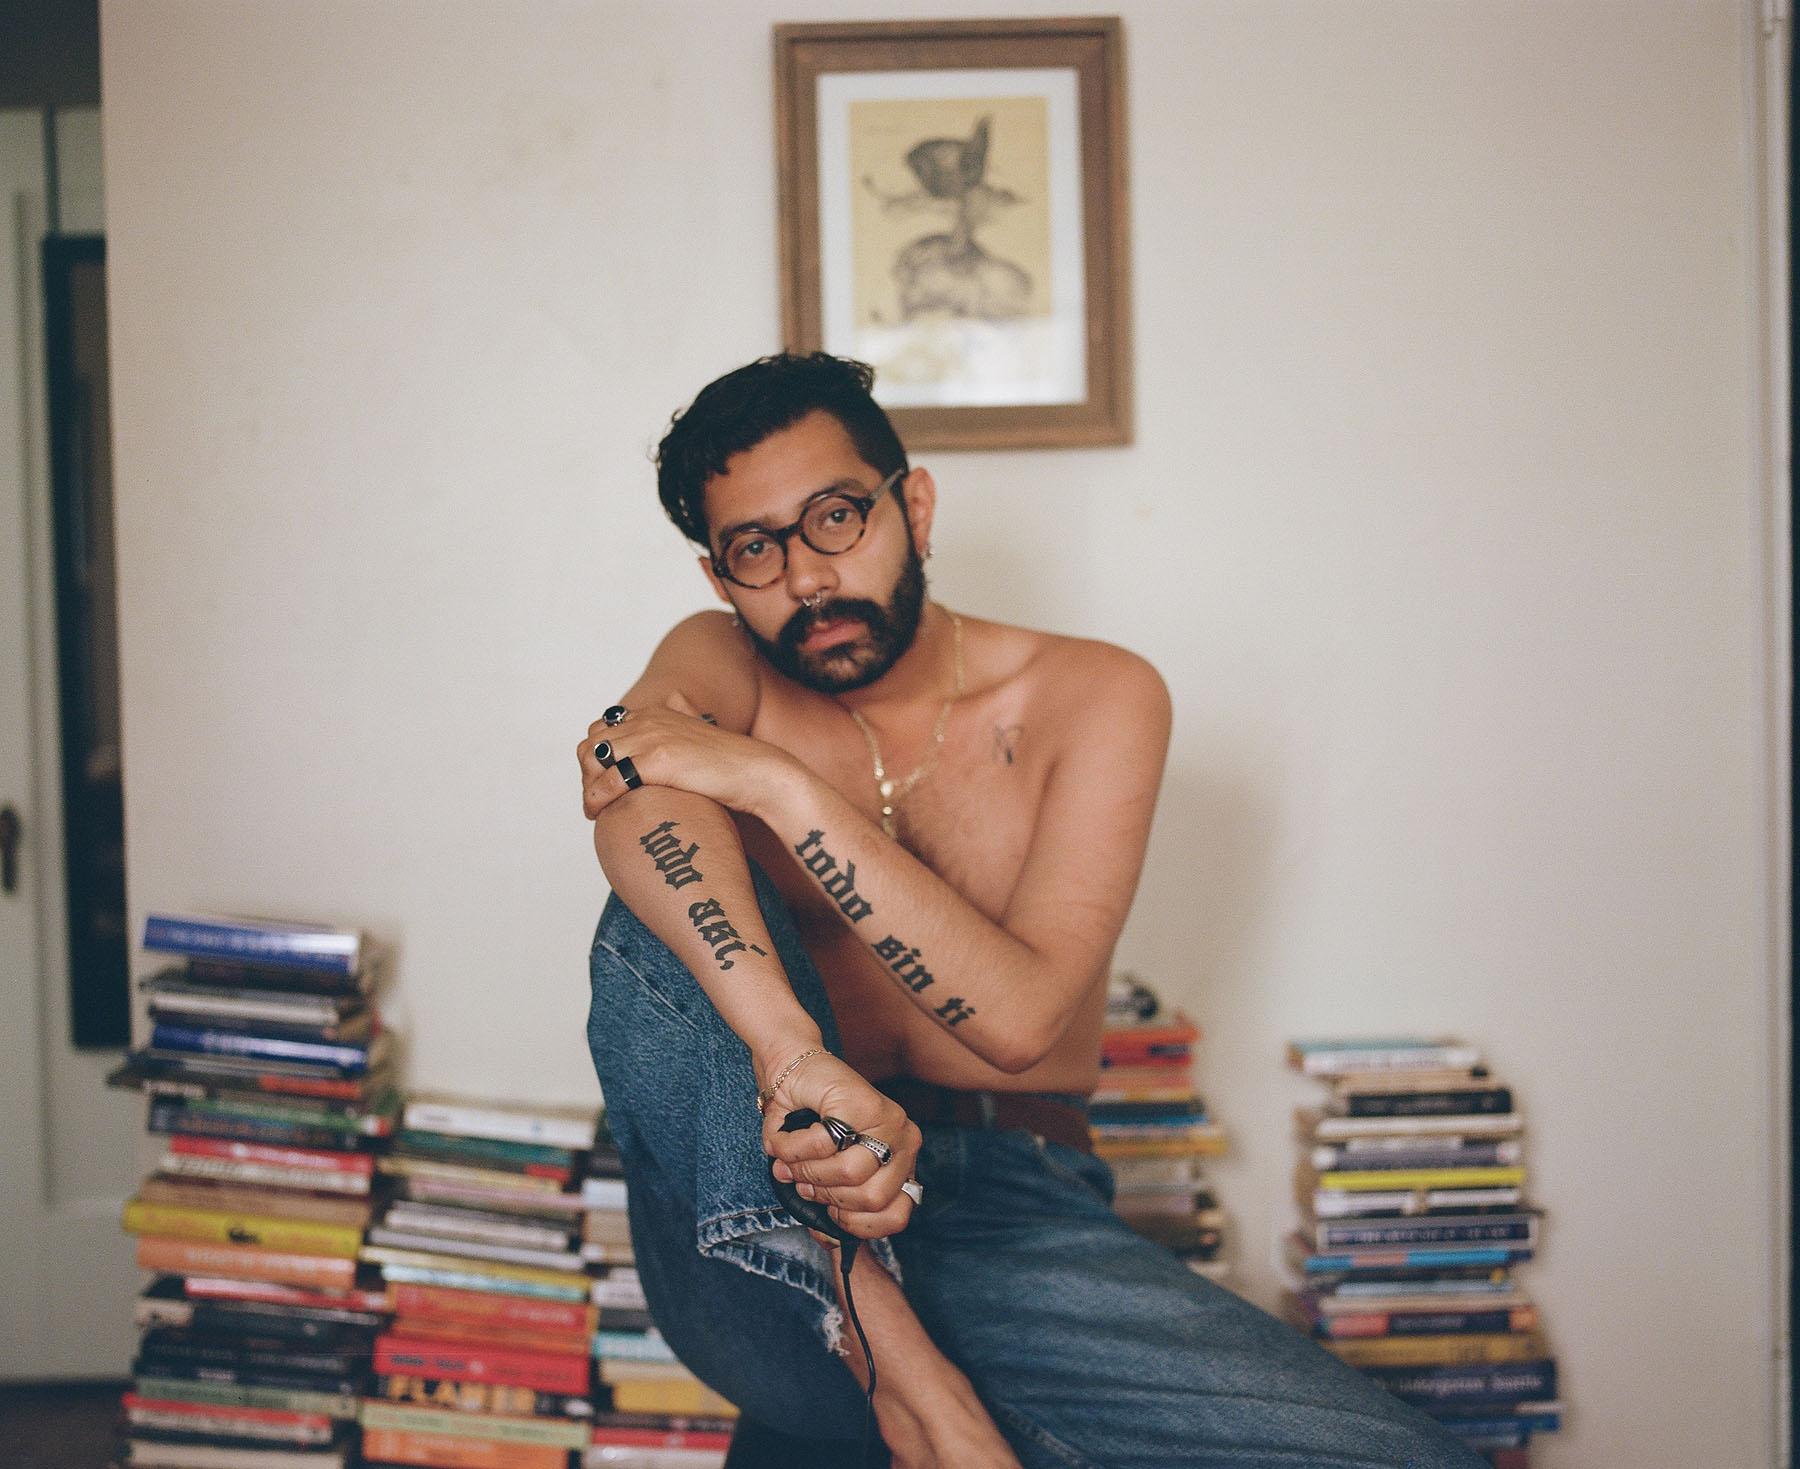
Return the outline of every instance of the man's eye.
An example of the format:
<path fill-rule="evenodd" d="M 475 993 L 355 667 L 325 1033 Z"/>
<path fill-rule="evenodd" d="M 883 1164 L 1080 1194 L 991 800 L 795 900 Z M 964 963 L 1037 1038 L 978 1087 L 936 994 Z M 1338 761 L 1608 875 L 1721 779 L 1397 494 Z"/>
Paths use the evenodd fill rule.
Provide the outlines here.
<path fill-rule="evenodd" d="M 740 560 L 757 558 L 766 553 L 770 546 L 769 542 L 760 538 L 740 542 L 733 553 L 735 558 Z"/>
<path fill-rule="evenodd" d="M 841 526 L 848 518 L 850 513 L 847 507 L 839 506 L 834 506 L 827 509 L 824 516 L 825 523 L 832 526 Z"/>

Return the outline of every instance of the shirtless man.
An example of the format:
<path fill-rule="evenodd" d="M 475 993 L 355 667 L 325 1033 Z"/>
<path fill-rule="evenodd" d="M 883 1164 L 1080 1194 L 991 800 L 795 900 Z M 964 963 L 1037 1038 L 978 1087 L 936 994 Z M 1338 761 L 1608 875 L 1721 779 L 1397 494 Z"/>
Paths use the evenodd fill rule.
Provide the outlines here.
<path fill-rule="evenodd" d="M 634 1247 L 654 1316 L 682 1360 L 759 1424 L 814 1441 L 807 1463 L 848 1462 L 860 1427 L 862 1356 L 844 1327 L 825 1240 L 795 1228 L 768 1184 L 768 1161 L 872 1247 L 853 1272 L 856 1304 L 877 1364 L 876 1420 L 898 1466 L 1175 1466 L 1222 1454 L 1235 1466 L 1385 1465 L 1459 1469 L 1479 1461 L 1299 1335 L 1188 1270 L 1111 1215 L 1109 1172 L 1087 1151 L 1083 1102 L 1096 1084 L 1106 973 L 1138 880 L 1168 742 L 1170 699 L 1154 668 L 1122 649 L 961 616 L 926 600 L 924 576 L 937 493 L 930 471 L 909 464 L 861 366 L 822 356 L 766 358 L 714 382 L 672 426 L 658 454 L 660 496 L 730 614 L 698 614 L 670 631 L 641 677 L 579 743 L 585 807 L 612 896 L 594 942 L 589 1037 L 630 1182 Z M 823 1128 L 777 1130 L 798 1107 L 842 1120 L 872 1144 L 839 1148 Z"/>

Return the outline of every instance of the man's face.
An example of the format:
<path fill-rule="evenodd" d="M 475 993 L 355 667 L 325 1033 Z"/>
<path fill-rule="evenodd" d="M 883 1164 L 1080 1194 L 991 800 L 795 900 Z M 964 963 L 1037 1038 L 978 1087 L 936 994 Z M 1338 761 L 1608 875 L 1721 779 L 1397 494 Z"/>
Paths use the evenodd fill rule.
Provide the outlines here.
<path fill-rule="evenodd" d="M 786 571 L 767 586 L 754 590 L 723 584 L 756 648 L 771 666 L 795 682 L 830 695 L 873 684 L 907 651 L 917 631 L 925 599 L 924 569 L 902 507 L 892 494 L 882 493 L 870 508 L 862 539 L 835 557 L 816 551 L 796 534 L 786 539 Z M 812 495 L 835 487 L 868 496 L 882 477 L 860 458 L 846 430 L 832 415 L 816 411 L 729 460 L 725 472 L 707 483 L 704 506 L 715 552 L 735 530 L 750 524 L 773 531 L 793 524 Z"/>

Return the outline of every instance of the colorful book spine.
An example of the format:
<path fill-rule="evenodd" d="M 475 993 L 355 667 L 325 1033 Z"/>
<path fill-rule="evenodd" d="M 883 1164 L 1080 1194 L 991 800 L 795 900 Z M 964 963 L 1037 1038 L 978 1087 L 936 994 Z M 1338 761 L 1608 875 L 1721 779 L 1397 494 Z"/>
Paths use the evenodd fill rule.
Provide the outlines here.
<path fill-rule="evenodd" d="M 158 1023 L 151 1028 L 150 1045 L 155 1051 L 221 1055 L 326 1066 L 346 1075 L 358 1075 L 368 1069 L 369 1047 L 361 1045 L 276 1037 L 261 1033 Z"/>
<path fill-rule="evenodd" d="M 568 1469 L 569 1452 L 559 1447 L 523 1445 L 496 1440 L 370 1427 L 362 1435 L 362 1462 L 414 1466 L 424 1469 Z"/>
<path fill-rule="evenodd" d="M 259 920 L 214 918 L 154 913 L 146 916 L 142 947 L 150 951 L 356 976 L 363 958 L 361 934 L 320 925 L 290 924 Z"/>
<path fill-rule="evenodd" d="M 359 1416 L 364 1428 L 439 1436 L 448 1435 L 477 1438 L 510 1445 L 543 1446 L 574 1450 L 583 1448 L 591 1431 L 586 1423 L 539 1416 L 504 1416 L 487 1412 L 476 1414 L 431 1407 L 367 1399 Z"/>
<path fill-rule="evenodd" d="M 545 1353 L 483 1349 L 405 1336 L 390 1332 L 376 1338 L 374 1362 L 377 1371 L 450 1379 L 510 1383 L 543 1391 L 578 1394 L 590 1390 L 590 1364 L 587 1358 Z"/>
<path fill-rule="evenodd" d="M 355 1281 L 355 1260 L 272 1250 L 247 1245 L 217 1244 L 194 1240 L 147 1235 L 139 1237 L 136 1255 L 138 1267 L 149 1271 L 258 1279 L 322 1289 L 349 1289 Z"/>
<path fill-rule="evenodd" d="M 341 1257 L 354 1260 L 362 1241 L 362 1230 L 354 1226 L 149 1203 L 134 1199 L 125 1206 L 122 1223 L 126 1233 L 258 1247 L 275 1252 Z"/>

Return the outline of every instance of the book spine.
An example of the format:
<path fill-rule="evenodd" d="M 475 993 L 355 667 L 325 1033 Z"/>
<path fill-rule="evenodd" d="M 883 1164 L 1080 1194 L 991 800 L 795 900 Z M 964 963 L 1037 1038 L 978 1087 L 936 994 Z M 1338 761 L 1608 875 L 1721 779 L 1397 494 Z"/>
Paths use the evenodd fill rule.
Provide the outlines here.
<path fill-rule="evenodd" d="M 1510 1246 L 1489 1246 L 1405 1248 L 1310 1254 L 1305 1257 L 1304 1268 L 1309 1273 L 1370 1269 L 1384 1269 L 1456 1266 L 1506 1266 L 1528 1259 L 1533 1255 L 1530 1248 Z"/>
<path fill-rule="evenodd" d="M 344 1150 L 343 1137 L 385 1137 L 391 1133 L 391 1118 L 378 1112 L 317 1107 L 242 1099 L 225 1100 L 197 1097 L 186 1100 L 186 1111 L 195 1116 L 244 1119 L 320 1129 L 340 1136 L 329 1150 Z"/>
<path fill-rule="evenodd" d="M 122 1220 L 124 1232 L 257 1247 L 277 1252 L 337 1256 L 354 1259 L 362 1241 L 362 1231 L 356 1227 L 157 1204 L 134 1200 L 127 1203 Z"/>
<path fill-rule="evenodd" d="M 271 1250 L 248 1245 L 220 1244 L 159 1236 L 140 1235 L 136 1255 L 139 1268 L 156 1272 L 247 1278 L 326 1289 L 347 1289 L 354 1284 L 355 1262 L 349 1259 Z"/>
<path fill-rule="evenodd" d="M 1369 1367 L 1364 1373 L 1403 1400 L 1420 1404 L 1483 1403 L 1499 1401 L 1535 1401 L 1555 1398 L 1556 1373 L 1554 1360 L 1546 1359 L 1540 1361 L 1482 1367 Z"/>
<path fill-rule="evenodd" d="M 1502 1242 L 1536 1242 L 1535 1220 L 1531 1217 L 1503 1216 L 1490 1220 L 1477 1216 L 1438 1218 L 1423 1215 L 1417 1219 L 1319 1223 L 1316 1227 L 1315 1241 L 1321 1252 L 1346 1249 Z"/>
<path fill-rule="evenodd" d="M 219 1278 L 202 1275 L 187 1275 L 182 1283 L 185 1295 L 191 1300 L 255 1302 L 310 1308 L 341 1309 L 365 1313 L 386 1314 L 392 1311 L 391 1297 L 384 1291 L 357 1290 L 322 1292 L 299 1286 L 264 1280 Z"/>
<path fill-rule="evenodd" d="M 1404 1093 L 1372 1093 L 1351 1095 L 1337 1103 L 1349 1117 L 1400 1117 L 1496 1114 L 1512 1112 L 1512 1095 L 1509 1088 L 1489 1088 L 1484 1090 Z"/>
<path fill-rule="evenodd" d="M 506 1382 L 550 1392 L 585 1394 L 590 1388 L 590 1363 L 586 1357 L 567 1357 L 545 1353 L 484 1350 L 478 1347 L 460 1347 L 387 1333 L 375 1339 L 375 1363 L 377 1371 L 473 1381 Z"/>
<path fill-rule="evenodd" d="M 1531 1331 L 1538 1325 L 1538 1312 L 1532 1305 L 1505 1309 L 1432 1312 L 1380 1312 L 1329 1317 L 1321 1323 L 1322 1334 L 1337 1337 L 1355 1337 L 1516 1333 Z"/>
<path fill-rule="evenodd" d="M 583 1448 L 590 1432 L 587 1423 L 535 1416 L 501 1416 L 495 1413 L 472 1414 L 439 1408 L 366 1399 L 359 1417 L 365 1429 L 382 1429 L 427 1434 L 479 1438 L 512 1445 L 543 1446 L 570 1450 Z"/>
<path fill-rule="evenodd" d="M 1405 1169 L 1436 1169 L 1514 1165 L 1520 1163 L 1522 1150 L 1517 1141 L 1469 1140 L 1446 1146 L 1431 1142 L 1404 1148 L 1373 1148 L 1350 1145 L 1324 1146 L 1313 1149 L 1312 1164 L 1318 1172 Z"/>
<path fill-rule="evenodd" d="M 273 1037 L 252 1032 L 183 1026 L 161 1023 L 152 1027 L 150 1045 L 154 1050 L 226 1055 L 329 1066 L 346 1075 L 360 1075 L 368 1066 L 368 1049 L 364 1046 Z"/>
<path fill-rule="evenodd" d="M 1485 1168 L 1431 1169 L 1393 1169 L 1338 1171 L 1318 1175 L 1317 1182 L 1320 1187 L 1348 1191 L 1365 1191 L 1501 1187 L 1523 1185 L 1526 1171 L 1521 1167 L 1490 1167 Z"/>
<path fill-rule="evenodd" d="M 160 1098 L 149 1109 L 146 1127 L 150 1133 L 220 1138 L 273 1145 L 318 1148 L 341 1148 L 346 1140 L 345 1134 L 336 1130 L 308 1125 L 223 1114 L 200 1112 L 180 1102 Z"/>
<path fill-rule="evenodd" d="M 1290 1057 L 1306 1075 L 1331 1076 L 1348 1072 L 1464 1069 L 1480 1064 L 1479 1050 L 1465 1045 L 1429 1045 L 1353 1048 L 1318 1048 L 1302 1046 L 1290 1048 Z"/>
<path fill-rule="evenodd" d="M 353 932 L 298 926 L 237 922 L 153 913 L 146 916 L 142 947 L 155 952 L 313 970 L 353 977 L 357 972 L 361 955 L 360 935 Z"/>
<path fill-rule="evenodd" d="M 420 1433 L 384 1428 L 365 1429 L 362 1441 L 362 1462 L 426 1467 L 430 1469 L 568 1469 L 569 1452 L 559 1448 L 514 1444 L 493 1440 Z"/>
<path fill-rule="evenodd" d="M 361 1400 L 354 1395 L 183 1378 L 163 1378 L 146 1375 L 136 1379 L 136 1391 L 148 1397 L 178 1401 L 189 1404 L 204 1403 L 239 1409 L 265 1409 L 305 1415 L 320 1415 L 337 1420 L 354 1419 Z"/>
<path fill-rule="evenodd" d="M 595 1144 L 596 1126 L 573 1119 L 544 1117 L 418 1099 L 407 1102 L 403 1124 L 410 1129 L 502 1141 L 543 1144 L 583 1151 Z"/>
<path fill-rule="evenodd" d="M 732 1437 L 731 1429 L 711 1430 L 693 1430 L 673 1428 L 634 1428 L 597 1425 L 592 1431 L 590 1443 L 596 1449 L 646 1449 L 685 1450 L 723 1454 L 729 1449 Z"/>
<path fill-rule="evenodd" d="M 286 1189 L 325 1191 L 347 1196 L 367 1196 L 371 1191 L 369 1175 L 320 1173 L 313 1170 L 285 1168 L 218 1157 L 191 1155 L 171 1151 L 163 1155 L 158 1165 L 161 1172 L 179 1177 L 248 1185 L 266 1185 Z"/>
<path fill-rule="evenodd" d="M 570 1250 L 546 1250 L 500 1243 L 445 1237 L 377 1226 L 369 1231 L 368 1238 L 372 1244 L 396 1248 L 438 1252 L 474 1260 L 495 1261 L 554 1270 L 580 1271 L 584 1268 L 580 1255 Z"/>
<path fill-rule="evenodd" d="M 351 1174 L 366 1178 L 372 1174 L 374 1166 L 373 1157 L 367 1153 L 283 1147 L 228 1140 L 178 1136 L 171 1139 L 170 1150 L 178 1155 L 212 1157 L 322 1174 Z"/>
<path fill-rule="evenodd" d="M 492 1291 L 556 1301 L 571 1302 L 587 1300 L 587 1286 L 568 1286 L 507 1278 L 489 1274 L 479 1270 L 460 1270 L 435 1266 L 421 1266 L 387 1263 L 383 1265 L 384 1276 L 390 1284 L 422 1284 L 473 1291 Z"/>
<path fill-rule="evenodd" d="M 246 1364 L 209 1364 L 184 1361 L 153 1351 L 142 1351 L 132 1364 L 131 1374 L 140 1380 L 169 1379 L 182 1384 L 210 1384 L 274 1389 L 335 1397 L 360 1396 L 363 1378 L 336 1378 L 273 1366 Z"/>
<path fill-rule="evenodd" d="M 276 1438 L 299 1443 L 326 1443 L 335 1431 L 333 1420 L 324 1414 L 307 1413 L 149 1397 L 136 1392 L 128 1392 L 120 1399 L 127 1418 L 133 1425 Z"/>
<path fill-rule="evenodd" d="M 728 1401 L 696 1379 L 689 1378 L 614 1383 L 610 1389 L 613 1408 L 621 1412 L 668 1414 L 697 1414 L 730 1413 L 735 1410 Z"/>
<path fill-rule="evenodd" d="M 1533 1332 L 1517 1334 L 1501 1333 L 1471 1335 L 1449 1334 L 1387 1337 L 1329 1341 L 1324 1344 L 1343 1361 L 1355 1367 L 1440 1366 L 1506 1364 L 1539 1361 L 1545 1356 L 1545 1342 Z"/>
<path fill-rule="evenodd" d="M 458 1319 L 433 1316 L 405 1315 L 396 1318 L 393 1329 L 409 1336 L 446 1344 L 474 1344 L 496 1350 L 522 1350 L 564 1355 L 578 1355 L 590 1351 L 592 1334 L 524 1328 L 501 1328 L 490 1322 L 470 1322 Z"/>
<path fill-rule="evenodd" d="M 392 1291 L 394 1312 L 402 1317 L 419 1316 L 492 1324 L 496 1327 L 570 1332 L 586 1335 L 597 1328 L 599 1309 L 589 1304 L 566 1303 L 415 1284 L 397 1284 Z"/>
<path fill-rule="evenodd" d="M 412 1374 L 384 1374 L 377 1376 L 371 1394 L 386 1402 L 462 1412 L 491 1413 L 520 1417 L 531 1416 L 586 1420 L 592 1416 L 592 1400 L 584 1395 L 573 1396 L 511 1385 L 425 1377 Z"/>

